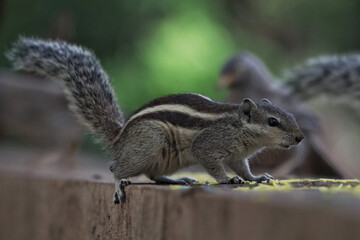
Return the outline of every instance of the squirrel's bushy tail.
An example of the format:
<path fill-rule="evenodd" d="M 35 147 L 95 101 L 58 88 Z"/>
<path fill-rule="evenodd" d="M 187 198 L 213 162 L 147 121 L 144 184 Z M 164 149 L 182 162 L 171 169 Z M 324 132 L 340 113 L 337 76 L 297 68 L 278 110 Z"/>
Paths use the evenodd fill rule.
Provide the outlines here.
<path fill-rule="evenodd" d="M 304 99 L 315 97 L 322 94 L 324 95 L 343 98 L 343 97 L 350 98 L 356 101 L 360 101 L 360 54 L 347 54 L 349 55 L 335 56 L 324 56 L 310 59 L 304 64 L 287 73 L 287 81 L 294 94 L 295 94 Z"/>
<path fill-rule="evenodd" d="M 107 75 L 92 52 L 84 48 L 59 41 L 50 41 L 21 37 L 6 54 L 15 69 L 33 72 L 59 80 L 65 85 L 65 92 L 70 104 L 70 108 L 77 114 L 81 121 L 87 125 L 93 132 L 97 134 L 104 140 L 108 142 L 112 142 L 121 129 L 124 123 L 124 119 L 116 100 L 113 90 L 110 85 Z"/>

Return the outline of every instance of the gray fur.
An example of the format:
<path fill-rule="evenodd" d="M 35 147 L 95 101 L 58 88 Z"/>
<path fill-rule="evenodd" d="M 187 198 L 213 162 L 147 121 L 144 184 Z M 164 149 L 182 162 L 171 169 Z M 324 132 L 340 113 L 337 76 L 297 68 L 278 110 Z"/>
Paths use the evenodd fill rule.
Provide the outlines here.
<path fill-rule="evenodd" d="M 94 131 L 111 143 L 113 158 L 110 169 L 114 173 L 115 181 L 114 203 L 126 199 L 122 189 L 130 182 L 124 179 L 142 174 L 158 182 L 191 184 L 193 179 L 186 177 L 177 179 L 173 179 L 166 176 L 175 172 L 179 169 L 200 162 L 208 172 L 212 176 L 220 183 L 238 183 L 242 181 L 237 177 L 231 179 L 225 174 L 224 165 L 228 165 L 235 173 L 246 180 L 257 181 L 267 180 L 272 177 L 268 174 L 257 176 L 251 174 L 247 160 L 248 157 L 266 147 L 273 148 L 286 147 L 297 144 L 302 139 L 303 135 L 294 118 L 291 114 L 275 106 L 268 99 L 256 103 L 249 99 L 245 99 L 241 105 L 218 103 L 208 98 L 195 94 L 178 94 L 156 99 L 140 108 L 125 124 L 114 97 L 113 92 L 106 75 L 93 54 L 82 48 L 62 42 L 55 42 L 21 38 L 14 46 L 8 55 L 15 68 L 39 73 L 54 77 L 63 81 L 66 87 L 71 106 L 84 122 L 91 126 Z M 279 122 L 279 127 L 270 127 L 267 122 L 270 117 L 276 118 Z"/>
<path fill-rule="evenodd" d="M 120 136 L 115 148 L 119 149 L 118 154 L 111 167 L 117 179 L 126 178 L 144 173 L 150 178 L 155 180 L 160 176 L 171 174 L 181 168 L 200 162 L 208 172 L 220 183 L 229 183 L 229 179 L 225 172 L 223 163 L 227 163 L 234 171 L 246 180 L 267 180 L 264 176 L 256 177 L 251 174 L 246 158 L 265 147 L 273 148 L 284 147 L 297 144 L 296 137 L 304 138 L 293 116 L 281 109 L 274 106 L 268 101 L 263 101 L 259 103 L 254 103 L 250 99 L 246 99 L 236 112 L 231 112 L 212 125 L 200 129 L 196 127 L 192 128 L 184 128 L 176 126 L 165 120 L 147 119 L 136 122 L 136 124 L 126 125 Z M 281 127 L 271 127 L 266 124 L 269 117 L 275 117 L 280 120 Z"/>
<path fill-rule="evenodd" d="M 360 98 L 360 54 L 347 54 L 349 55 L 329 56 L 325 56 L 308 59 L 305 64 L 299 66 L 288 72 L 286 78 L 292 90 L 292 92 L 302 98 L 309 98 L 316 97 L 322 94 L 325 94 L 329 96 L 350 98 L 358 102 Z"/>
<path fill-rule="evenodd" d="M 221 87 L 227 87 L 230 91 L 227 101 L 231 103 L 240 103 L 244 98 L 249 97 L 255 100 L 259 100 L 265 97 L 271 100 L 275 105 L 280 106 L 286 110 L 294 114 L 301 129 L 304 133 L 307 140 L 299 147 L 292 151 L 290 161 L 282 161 L 287 159 L 280 155 L 277 159 L 285 163 L 273 172 L 278 176 L 285 176 L 294 171 L 304 171 L 305 167 L 301 167 L 305 161 L 314 161 L 314 165 L 323 165 L 332 170 L 322 170 L 324 175 L 330 174 L 339 175 L 338 171 L 334 170 L 332 165 L 326 157 L 317 146 L 317 141 L 314 137 L 321 132 L 322 128 L 320 120 L 308 105 L 306 105 L 306 100 L 323 95 L 329 100 L 342 101 L 346 104 L 353 104 L 358 107 L 360 96 L 360 54 L 351 54 L 340 56 L 326 56 L 310 59 L 306 63 L 287 72 L 284 83 L 275 80 L 261 60 L 255 56 L 249 53 L 240 53 L 231 58 L 225 63 L 220 72 L 218 86 Z M 259 154 L 258 159 L 263 160 L 271 159 L 272 151 Z"/>
<path fill-rule="evenodd" d="M 53 78 L 61 82 L 65 85 L 65 92 L 69 101 L 71 109 L 76 113 L 82 122 L 88 126 L 91 130 L 99 135 L 104 141 L 111 142 L 119 132 L 124 122 L 123 118 L 107 76 L 100 64 L 92 52 L 84 48 L 59 41 L 47 41 L 30 38 L 20 38 L 6 55 L 13 65 L 14 69 L 32 72 L 45 76 Z"/>

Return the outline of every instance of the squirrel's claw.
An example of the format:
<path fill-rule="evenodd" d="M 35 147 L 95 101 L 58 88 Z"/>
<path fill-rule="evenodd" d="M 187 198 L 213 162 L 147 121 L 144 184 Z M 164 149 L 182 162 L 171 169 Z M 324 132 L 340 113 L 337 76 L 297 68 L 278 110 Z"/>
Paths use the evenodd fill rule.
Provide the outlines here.
<path fill-rule="evenodd" d="M 115 204 L 119 204 L 121 200 L 121 202 L 125 202 L 126 201 L 125 186 L 127 186 L 131 184 L 131 181 L 126 179 L 121 179 L 120 181 L 116 181 L 115 184 L 115 190 L 113 198 L 113 200 Z"/>
<path fill-rule="evenodd" d="M 114 204 L 119 204 L 120 203 L 118 195 L 116 191 L 115 191 L 113 196 L 113 200 Z"/>
<path fill-rule="evenodd" d="M 260 182 L 264 181 L 269 182 L 270 179 L 274 179 L 272 176 L 267 173 L 263 174 L 265 175 L 261 175 L 257 177 L 256 182 L 260 183 Z"/>
<path fill-rule="evenodd" d="M 156 177 L 155 177 L 150 178 L 156 182 L 156 183 L 163 184 L 173 184 L 186 185 L 190 185 L 197 181 L 196 179 L 189 177 L 183 177 L 173 178 L 166 176 L 158 176 Z"/>
<path fill-rule="evenodd" d="M 176 180 L 180 180 L 186 183 L 184 184 L 186 185 L 191 185 L 198 180 L 194 179 L 196 178 L 186 177 L 178 177 L 180 178 L 176 178 Z"/>
<path fill-rule="evenodd" d="M 230 183 L 233 184 L 242 184 L 245 182 L 237 176 L 232 177 L 234 178 L 230 178 Z"/>
<path fill-rule="evenodd" d="M 226 177 L 228 178 L 224 181 L 219 181 L 220 184 L 242 184 L 245 182 L 237 176 L 235 176 L 231 178 L 230 177 Z"/>

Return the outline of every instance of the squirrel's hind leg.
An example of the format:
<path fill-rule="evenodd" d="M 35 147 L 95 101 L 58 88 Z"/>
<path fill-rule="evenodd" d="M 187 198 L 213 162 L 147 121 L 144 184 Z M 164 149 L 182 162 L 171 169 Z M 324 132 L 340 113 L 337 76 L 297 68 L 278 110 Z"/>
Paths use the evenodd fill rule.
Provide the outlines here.
<path fill-rule="evenodd" d="M 124 190 L 125 186 L 129 186 L 127 185 L 131 184 L 130 180 L 126 179 L 122 179 L 120 180 L 116 178 L 115 179 L 115 191 L 113 196 L 113 200 L 115 204 L 119 204 L 121 200 L 121 202 L 125 202 L 126 198 L 125 192 Z"/>
<path fill-rule="evenodd" d="M 123 136 L 116 149 L 120 153 L 111 164 L 110 170 L 114 173 L 115 181 L 114 203 L 117 203 L 125 201 L 126 195 L 125 197 L 124 187 L 130 184 L 130 181 L 126 178 L 138 176 L 147 172 L 153 166 L 157 166 L 160 157 L 161 157 L 164 146 L 167 142 L 166 135 L 163 130 L 159 125 L 152 122 L 144 122 L 131 127 L 128 132 L 133 133 L 129 136 L 125 135 Z"/>
<path fill-rule="evenodd" d="M 149 178 L 157 183 L 164 184 L 175 184 L 186 185 L 190 185 L 197 181 L 196 179 L 189 177 L 183 177 L 173 178 L 166 176 L 159 176 L 155 177 L 151 177 Z"/>

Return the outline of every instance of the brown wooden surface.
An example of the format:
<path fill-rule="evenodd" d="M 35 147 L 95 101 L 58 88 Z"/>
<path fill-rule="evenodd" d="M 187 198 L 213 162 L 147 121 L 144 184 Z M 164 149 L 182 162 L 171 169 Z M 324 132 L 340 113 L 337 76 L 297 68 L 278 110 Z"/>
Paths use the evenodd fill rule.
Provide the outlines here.
<path fill-rule="evenodd" d="M 182 190 L 172 190 L 167 186 L 141 185 L 132 185 L 125 189 L 128 199 L 126 203 L 118 205 L 112 203 L 113 184 L 90 179 L 91 178 L 76 179 L 60 174 L 43 174 L 27 171 L 5 171 L 3 168 L 0 172 L 0 239 L 165 239 L 275 239 L 357 239 L 360 235 L 360 197 L 344 194 L 325 195 L 319 192 L 309 191 L 255 193 L 209 188 L 193 188 Z"/>

